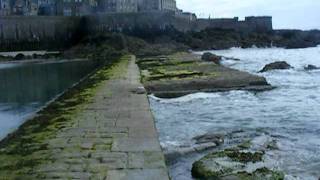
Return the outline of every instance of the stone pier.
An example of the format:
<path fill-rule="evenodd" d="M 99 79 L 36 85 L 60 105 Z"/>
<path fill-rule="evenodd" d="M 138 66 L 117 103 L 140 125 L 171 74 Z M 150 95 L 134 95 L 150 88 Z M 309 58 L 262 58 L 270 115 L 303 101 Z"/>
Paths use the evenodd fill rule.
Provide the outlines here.
<path fill-rule="evenodd" d="M 40 157 L 44 157 L 40 164 L 35 165 L 29 174 L 19 174 L 19 178 L 32 179 L 75 179 L 120 180 L 168 180 L 169 178 L 163 153 L 160 146 L 154 121 L 149 105 L 147 95 L 141 92 L 136 91 L 138 87 L 141 87 L 139 70 L 135 62 L 133 55 L 130 60 L 122 63 L 123 68 L 118 69 L 119 72 L 111 76 L 109 80 L 105 81 L 96 89 L 95 96 L 77 112 L 70 122 L 63 122 L 63 127 L 58 131 L 54 137 L 47 138 L 43 143 L 47 145 L 45 150 L 35 151 L 29 159 L 32 161 Z M 9 169 L 0 169 L 0 179 L 11 179 L 11 175 L 15 173 Z M 0 158 L 11 158 L 11 155 L 1 155 Z"/>

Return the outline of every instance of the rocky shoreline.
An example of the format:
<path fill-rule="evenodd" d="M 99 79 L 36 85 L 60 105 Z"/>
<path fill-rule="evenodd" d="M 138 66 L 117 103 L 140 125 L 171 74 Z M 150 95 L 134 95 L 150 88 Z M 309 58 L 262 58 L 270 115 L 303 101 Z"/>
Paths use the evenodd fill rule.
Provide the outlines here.
<path fill-rule="evenodd" d="M 127 37 L 117 34 L 95 37 L 91 37 L 85 40 L 80 44 L 57 56 L 62 57 L 85 58 L 95 60 L 104 60 L 108 57 L 113 56 L 119 57 L 120 54 L 134 52 L 139 55 L 137 63 L 140 68 L 141 76 L 141 81 L 144 85 L 147 92 L 158 97 L 168 98 L 172 98 L 198 92 L 211 92 L 237 90 L 264 91 L 274 89 L 264 77 L 251 74 L 226 67 L 220 65 L 219 61 L 211 60 L 203 60 L 201 57 L 194 54 L 183 52 L 177 53 L 178 51 L 187 49 L 191 47 L 195 49 L 213 49 L 227 48 L 238 45 L 234 43 L 213 45 L 208 42 L 214 39 L 205 40 L 195 46 L 196 42 L 194 38 L 187 42 L 175 41 L 170 46 L 166 43 L 151 43 L 137 38 Z M 42 111 L 40 111 L 38 116 L 21 126 L 19 130 L 9 136 L 0 143 L 0 159 L 7 162 L 0 167 L 0 171 L 7 173 L 8 168 L 18 173 L 27 173 L 37 164 L 47 160 L 46 158 L 33 161 L 38 158 L 32 155 L 33 152 L 46 150 L 48 145 L 43 143 L 46 136 L 52 136 L 64 126 L 63 122 L 69 121 L 78 107 L 92 97 L 92 91 L 98 82 L 109 79 L 107 69 L 111 65 L 116 61 L 110 61 L 106 68 L 92 78 L 67 92 L 63 96 L 52 103 Z M 209 154 L 195 163 L 192 172 L 194 176 L 200 179 L 215 179 L 219 178 L 226 179 L 260 179 L 264 176 L 269 176 L 264 179 L 277 180 L 283 179 L 284 176 L 282 172 L 275 171 L 262 166 L 251 171 L 247 171 L 243 168 L 249 163 L 262 163 L 264 152 L 251 152 L 248 147 L 248 144 L 243 144 L 233 149 L 228 149 L 218 152 L 214 152 Z M 201 150 L 217 146 L 217 141 L 213 142 L 209 140 L 196 148 L 188 149 L 183 150 L 188 153 L 194 150 Z M 269 39 L 265 40 L 261 40 L 259 47 L 268 46 Z M 248 47 L 258 41 L 250 41 L 239 46 L 243 47 Z M 215 171 L 224 168 L 223 173 Z M 231 163 L 232 167 L 223 165 Z M 24 158 L 22 155 L 32 154 Z M 16 60 L 23 59 L 21 55 Z M 221 158 L 228 161 L 221 161 Z M 156 48 L 161 46 L 161 50 Z M 28 145 L 33 143 L 33 147 Z M 48 59 L 53 58 L 49 55 Z"/>

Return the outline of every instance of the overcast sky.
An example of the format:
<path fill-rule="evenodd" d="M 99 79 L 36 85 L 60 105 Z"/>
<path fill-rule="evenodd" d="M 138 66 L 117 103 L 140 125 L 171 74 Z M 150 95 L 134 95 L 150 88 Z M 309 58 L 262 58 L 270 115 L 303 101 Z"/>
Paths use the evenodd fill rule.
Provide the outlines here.
<path fill-rule="evenodd" d="M 233 17 L 237 16 L 241 18 L 250 15 L 273 15 L 273 20 L 274 28 L 278 29 L 282 28 L 299 29 L 320 29 L 320 0 L 177 0 L 178 7 L 186 11 L 194 12 L 200 17 L 209 17 L 209 15 L 216 18 L 221 17 Z"/>

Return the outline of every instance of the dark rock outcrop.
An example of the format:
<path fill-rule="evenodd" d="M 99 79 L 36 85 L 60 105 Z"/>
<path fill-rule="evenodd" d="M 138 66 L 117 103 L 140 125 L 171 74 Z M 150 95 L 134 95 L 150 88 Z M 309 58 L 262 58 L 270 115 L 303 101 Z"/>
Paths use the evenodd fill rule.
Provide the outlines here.
<path fill-rule="evenodd" d="M 201 58 L 202 60 L 210 62 L 214 62 L 216 64 L 220 64 L 220 63 L 222 59 L 222 57 L 220 56 L 218 56 L 214 54 L 207 52 L 203 54 Z"/>
<path fill-rule="evenodd" d="M 224 143 L 224 135 L 220 134 L 211 134 L 209 133 L 204 135 L 198 136 L 193 138 L 194 141 L 195 139 L 195 144 L 214 143 L 218 145 L 222 145 L 220 144 Z"/>
<path fill-rule="evenodd" d="M 14 58 L 14 60 L 23 60 L 25 57 L 25 55 L 21 53 L 17 54 Z"/>
<path fill-rule="evenodd" d="M 304 69 L 308 71 L 315 70 L 316 70 L 320 69 L 320 67 L 314 66 L 316 65 L 310 65 L 310 64 L 304 67 Z"/>
<path fill-rule="evenodd" d="M 278 171 L 274 171 L 265 167 L 263 160 L 264 152 L 251 152 L 243 151 L 235 149 L 227 149 L 223 151 L 215 152 L 209 154 L 193 164 L 192 170 L 192 174 L 194 178 L 201 179 L 217 179 L 226 180 L 228 179 L 239 180 L 243 179 L 250 180 L 262 179 L 267 180 L 284 180 L 284 173 Z"/>
<path fill-rule="evenodd" d="M 264 48 L 267 47 L 271 47 L 296 48 L 300 48 L 315 47 L 320 44 L 320 31 L 318 30 L 307 31 L 295 30 L 276 30 L 266 33 L 257 32 L 243 33 L 234 30 L 218 29 L 212 28 L 208 28 L 198 32 L 191 32 L 185 33 L 179 32 L 175 32 L 171 34 L 167 34 L 173 39 L 178 42 L 186 45 L 190 47 L 190 49 L 196 50 L 219 49 L 228 49 L 234 47 L 250 48 L 253 46 Z"/>
<path fill-rule="evenodd" d="M 273 70 L 281 70 L 294 68 L 286 62 L 284 61 L 278 61 L 273 63 L 268 64 L 260 71 L 258 72 L 262 73 L 260 72 L 265 72 Z"/>
<path fill-rule="evenodd" d="M 203 135 L 194 137 L 192 140 L 193 140 L 193 144 L 192 145 L 182 146 L 170 150 L 166 152 L 166 158 L 170 161 L 176 159 L 177 157 L 189 154 L 196 152 L 202 152 L 209 149 L 215 148 L 223 144 L 224 142 L 224 135 L 222 134 L 211 134 L 210 133 Z"/>

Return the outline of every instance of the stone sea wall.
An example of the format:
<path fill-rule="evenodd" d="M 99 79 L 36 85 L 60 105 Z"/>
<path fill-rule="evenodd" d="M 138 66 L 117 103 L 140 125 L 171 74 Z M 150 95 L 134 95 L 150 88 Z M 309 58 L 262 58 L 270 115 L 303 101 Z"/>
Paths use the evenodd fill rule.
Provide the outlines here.
<path fill-rule="evenodd" d="M 238 18 L 222 19 L 205 19 L 191 20 L 184 18 L 178 18 L 171 13 L 157 12 L 151 12 L 149 13 L 126 13 L 104 14 L 91 16 L 75 17 L 51 16 L 12 16 L 0 17 L 0 49 L 1 51 L 41 49 L 64 48 L 72 44 L 81 39 L 84 35 L 111 31 L 124 32 L 144 32 L 144 30 L 152 32 L 162 31 L 172 27 L 180 31 L 200 31 L 206 28 L 210 28 L 233 29 L 237 31 L 251 32 L 254 31 L 272 31 L 272 21 L 271 17 L 249 17 L 244 20 L 246 21 L 239 21 Z"/>
<path fill-rule="evenodd" d="M 99 15 L 87 17 L 89 26 L 91 32 L 118 31 L 128 31 L 136 29 L 152 29 L 163 30 L 169 27 L 173 27 L 178 30 L 183 32 L 190 31 L 200 31 L 209 28 L 234 29 L 233 30 L 245 32 L 251 32 L 255 31 L 264 32 L 272 31 L 272 17 L 262 16 L 264 17 L 246 17 L 246 20 L 241 21 L 237 18 L 208 19 L 189 20 L 185 18 L 179 18 L 169 13 L 154 12 L 152 13 L 137 13 L 115 14 L 109 14 Z"/>
<path fill-rule="evenodd" d="M 171 26 L 175 27 L 178 31 L 187 31 L 193 29 L 194 24 L 186 19 L 178 18 L 169 13 L 154 12 L 152 13 L 132 13 L 118 14 L 120 13 L 112 14 L 107 14 L 91 16 L 86 17 L 90 33 L 104 32 L 109 31 L 116 31 L 120 32 L 127 31 L 132 31 L 136 29 L 145 29 L 164 30 Z"/>
<path fill-rule="evenodd" d="M 8 16 L 6 17 L 0 17 L 0 50 L 4 51 L 5 50 L 34 49 L 58 48 L 62 48 L 72 42 L 75 38 L 79 32 L 79 27 L 82 19 L 75 17 L 48 17 L 36 16 L 32 17 L 22 16 Z"/>

